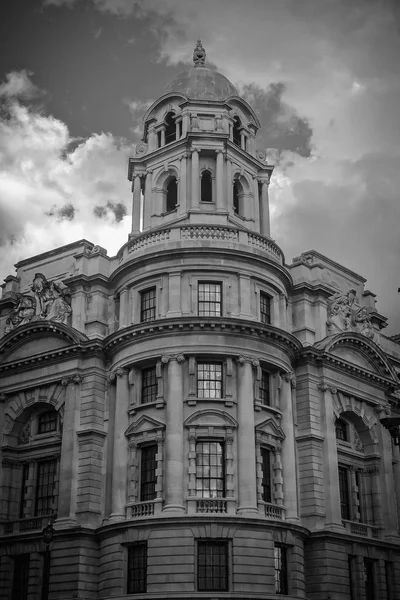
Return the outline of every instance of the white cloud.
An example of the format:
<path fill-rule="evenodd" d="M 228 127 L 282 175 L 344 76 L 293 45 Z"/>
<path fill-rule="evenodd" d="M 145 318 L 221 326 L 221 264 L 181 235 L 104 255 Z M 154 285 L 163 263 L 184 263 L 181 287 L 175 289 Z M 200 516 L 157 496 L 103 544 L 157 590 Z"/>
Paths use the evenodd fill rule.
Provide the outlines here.
<path fill-rule="evenodd" d="M 13 71 L 6 75 L 6 80 L 0 84 L 0 98 L 23 98 L 24 100 L 28 100 L 34 98 L 43 93 L 32 81 L 30 78 L 34 73 L 25 70 Z"/>
<path fill-rule="evenodd" d="M 0 278 L 14 272 L 13 265 L 16 261 L 87 236 L 93 242 L 107 248 L 114 255 L 127 238 L 131 219 L 126 215 L 116 223 L 116 213 L 108 209 L 102 212 L 103 218 L 96 217 L 94 210 L 97 206 L 112 207 L 124 203 L 129 213 L 131 199 L 130 186 L 127 180 L 127 160 L 133 149 L 126 142 L 106 133 L 93 135 L 86 139 L 73 139 L 66 124 L 50 115 L 46 115 L 22 104 L 15 96 L 22 97 L 27 90 L 38 90 L 26 72 L 9 74 L 3 87 L 3 97 L 7 96 L 0 117 L 0 247 Z"/>

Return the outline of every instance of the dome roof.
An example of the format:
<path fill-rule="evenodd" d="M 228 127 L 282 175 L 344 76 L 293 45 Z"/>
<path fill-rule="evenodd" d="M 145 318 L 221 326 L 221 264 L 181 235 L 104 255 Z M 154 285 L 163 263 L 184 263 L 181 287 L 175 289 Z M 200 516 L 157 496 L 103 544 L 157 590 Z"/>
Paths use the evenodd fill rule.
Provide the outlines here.
<path fill-rule="evenodd" d="M 197 100 L 223 100 L 228 97 L 233 95 L 238 96 L 238 92 L 230 81 L 226 77 L 214 70 L 201 66 L 197 66 L 179 73 L 176 77 L 167 87 L 166 92 L 180 92 L 190 99 Z"/>
<path fill-rule="evenodd" d="M 204 66 L 206 54 L 204 49 L 199 39 L 193 55 L 194 67 L 188 69 L 178 74 L 174 80 L 167 86 L 166 93 L 178 92 L 193 100 L 223 100 L 228 97 L 233 95 L 238 96 L 238 92 L 230 81 L 220 73 Z"/>

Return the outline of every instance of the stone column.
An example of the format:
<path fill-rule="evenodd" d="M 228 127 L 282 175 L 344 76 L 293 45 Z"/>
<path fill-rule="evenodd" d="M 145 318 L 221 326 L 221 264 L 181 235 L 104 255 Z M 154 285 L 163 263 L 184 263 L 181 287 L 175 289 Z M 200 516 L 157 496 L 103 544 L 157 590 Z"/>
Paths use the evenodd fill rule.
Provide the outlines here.
<path fill-rule="evenodd" d="M 161 147 L 165 146 L 166 139 L 165 138 L 165 128 L 164 126 L 161 130 Z"/>
<path fill-rule="evenodd" d="M 148 131 L 148 151 L 149 153 L 156 149 L 157 147 L 157 135 L 154 130 L 154 125 L 150 125 Z"/>
<path fill-rule="evenodd" d="M 262 184 L 262 190 L 260 206 L 260 233 L 265 236 L 270 236 L 270 228 L 269 205 L 268 188 L 269 182 L 269 178 L 261 180 Z"/>
<path fill-rule="evenodd" d="M 232 170 L 232 164 L 231 160 L 227 156 L 226 163 L 226 201 L 225 210 L 233 212 L 233 193 Z"/>
<path fill-rule="evenodd" d="M 178 273 L 170 273 L 168 277 L 168 308 L 167 317 L 174 317 L 181 316 L 182 312 L 181 307 L 181 279 L 182 275 L 179 271 Z"/>
<path fill-rule="evenodd" d="M 147 170 L 146 175 L 143 199 L 143 230 L 149 229 L 151 226 L 151 217 L 154 212 L 152 198 L 152 170 Z"/>
<path fill-rule="evenodd" d="M 241 149 L 244 150 L 246 149 L 246 137 L 244 133 L 245 132 L 241 132 L 240 134 L 241 144 Z"/>
<path fill-rule="evenodd" d="M 379 445 L 382 450 L 381 468 L 379 473 L 375 473 L 373 482 L 376 492 L 375 498 L 373 495 L 374 505 L 374 514 L 375 518 L 379 517 L 379 512 L 385 528 L 385 538 L 389 540 L 391 538 L 396 539 L 392 532 L 397 532 L 398 528 L 396 502 L 392 461 L 392 439 L 388 430 L 381 426 L 377 428 L 378 441 Z M 376 411 L 378 420 L 384 416 L 379 407 Z M 376 489 L 379 481 L 381 489 L 387 493 L 378 496 L 379 489 Z"/>
<path fill-rule="evenodd" d="M 134 176 L 132 188 L 133 193 L 132 214 L 132 226 L 131 235 L 138 235 L 140 232 L 140 217 L 141 195 L 141 184 L 140 177 L 137 173 Z"/>
<path fill-rule="evenodd" d="M 199 209 L 199 189 L 200 185 L 199 174 L 199 150 L 193 148 L 191 158 L 192 173 L 191 174 L 191 208 Z"/>
<path fill-rule="evenodd" d="M 327 528 L 344 530 L 343 529 L 340 505 L 339 482 L 337 450 L 335 427 L 335 419 L 333 403 L 333 397 L 337 390 L 322 382 L 317 386 L 320 392 L 321 404 L 321 429 L 325 436 L 323 444 L 323 462 L 324 484 L 325 524 Z"/>
<path fill-rule="evenodd" d="M 129 460 L 128 483 L 128 502 L 133 503 L 138 502 L 138 474 L 139 470 L 138 461 L 138 446 L 136 442 L 130 439 L 129 444 Z"/>
<path fill-rule="evenodd" d="M 127 491 L 126 487 L 128 472 L 128 443 L 125 434 L 129 404 L 129 386 L 128 377 L 129 373 L 128 369 L 119 368 L 110 374 L 109 378 L 112 382 L 116 378 L 116 390 L 114 410 L 113 453 L 111 514 L 109 519 L 116 520 L 121 520 L 125 518 L 125 507 L 127 495 Z"/>
<path fill-rule="evenodd" d="M 224 154 L 222 149 L 217 150 L 216 169 L 216 210 L 224 210 Z"/>
<path fill-rule="evenodd" d="M 78 469 L 78 442 L 77 433 L 80 423 L 80 412 L 79 408 L 80 394 L 80 385 L 83 379 L 79 374 L 61 380 L 61 385 L 66 388 L 65 395 L 64 415 L 62 435 L 62 449 L 60 463 L 59 492 L 57 527 L 68 527 L 76 523 L 77 491 Z"/>
<path fill-rule="evenodd" d="M 187 213 L 187 153 L 181 155 L 180 162 L 180 176 L 179 197 L 179 214 L 181 215 Z"/>
<path fill-rule="evenodd" d="M 253 183 L 253 193 L 254 199 L 253 197 L 254 209 L 254 231 L 256 232 L 260 232 L 260 207 L 259 190 L 259 186 L 258 179 L 254 176 Z"/>
<path fill-rule="evenodd" d="M 257 489 L 255 452 L 256 454 L 253 396 L 253 366 L 258 366 L 258 361 L 248 357 L 240 356 L 237 361 L 238 367 L 238 481 L 239 500 L 237 513 L 241 514 L 257 513 Z"/>
<path fill-rule="evenodd" d="M 286 519 L 298 521 L 298 506 L 296 457 L 293 410 L 293 399 L 292 390 L 295 390 L 296 384 L 296 380 L 293 372 L 282 374 L 281 395 L 280 393 L 282 417 L 281 425 L 285 434 L 285 438 L 282 447 L 283 485 L 284 490 Z"/>
<path fill-rule="evenodd" d="M 166 476 L 166 501 L 163 511 L 168 512 L 185 513 L 185 508 L 183 502 L 183 380 L 182 365 L 185 359 L 183 355 L 167 356 L 162 358 L 162 362 L 168 365 L 168 374 L 167 395 L 166 418 L 165 460 L 166 466 L 165 470 Z"/>
<path fill-rule="evenodd" d="M 130 318 L 129 303 L 129 292 L 128 288 L 123 288 L 120 293 L 120 311 L 119 328 L 125 327 L 131 324 L 132 319 Z"/>
<path fill-rule="evenodd" d="M 179 140 L 180 136 L 179 131 L 179 123 L 181 122 L 177 121 L 176 122 L 176 140 Z"/>

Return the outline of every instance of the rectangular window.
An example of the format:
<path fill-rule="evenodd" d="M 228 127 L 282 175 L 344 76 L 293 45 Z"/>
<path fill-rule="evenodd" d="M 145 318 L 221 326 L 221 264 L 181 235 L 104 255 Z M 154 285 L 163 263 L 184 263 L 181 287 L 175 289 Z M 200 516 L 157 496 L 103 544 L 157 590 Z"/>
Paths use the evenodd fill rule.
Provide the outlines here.
<path fill-rule="evenodd" d="M 375 600 L 375 581 L 374 564 L 374 560 L 368 558 L 364 558 L 364 574 L 365 596 L 365 600 Z"/>
<path fill-rule="evenodd" d="M 349 492 L 348 469 L 344 467 L 338 467 L 339 475 L 339 486 L 341 509 L 341 517 L 346 520 L 350 520 L 350 497 Z"/>
<path fill-rule="evenodd" d="M 349 580 L 350 596 L 350 600 L 356 600 L 355 585 L 355 557 L 349 554 L 348 559 L 348 572 Z"/>
<path fill-rule="evenodd" d="M 259 389 L 259 394 L 261 403 L 266 406 L 270 406 L 270 374 L 262 368 Z"/>
<path fill-rule="evenodd" d="M 142 369 L 141 376 L 142 374 L 141 389 L 141 402 L 142 404 L 151 402 L 155 402 L 157 398 L 157 386 L 156 367 L 149 367 L 151 368 Z"/>
<path fill-rule="evenodd" d="M 360 472 L 361 471 L 355 471 L 355 477 L 357 489 L 356 491 L 356 495 L 358 504 L 359 518 L 360 522 L 364 522 L 364 511 L 362 503 L 362 493 L 361 495 L 362 487 L 361 489 L 362 482 L 362 478 Z"/>
<path fill-rule="evenodd" d="M 277 594 L 288 594 L 288 582 L 287 559 L 287 549 L 283 546 L 276 544 L 274 547 L 275 578 L 275 590 Z"/>
<path fill-rule="evenodd" d="M 156 319 L 156 288 L 154 287 L 143 291 L 140 295 L 141 301 L 141 322 L 145 322 L 152 321 Z"/>
<path fill-rule="evenodd" d="M 25 513 L 25 502 L 26 490 L 28 481 L 29 473 L 29 465 L 28 463 L 24 463 L 22 467 L 22 478 L 21 485 L 20 508 L 20 518 L 24 518 L 26 516 Z"/>
<path fill-rule="evenodd" d="M 57 498 L 56 491 L 57 459 L 53 459 L 49 460 L 38 462 L 37 469 L 36 505 L 35 512 L 35 516 L 47 515 L 51 514 L 56 508 L 56 502 Z"/>
<path fill-rule="evenodd" d="M 145 593 L 147 590 L 147 543 L 139 543 L 132 546 L 128 547 L 128 577 L 127 592 L 128 594 L 141 593 Z"/>
<path fill-rule="evenodd" d="M 199 541 L 197 545 L 197 569 L 198 591 L 228 591 L 228 541 L 213 541 Z"/>
<path fill-rule="evenodd" d="M 12 593 L 11 600 L 27 600 L 28 596 L 29 572 L 30 554 L 24 554 L 22 555 L 14 557 L 14 567 L 13 582 Z"/>
<path fill-rule="evenodd" d="M 147 501 L 155 499 L 156 495 L 156 485 L 157 481 L 156 472 L 157 460 L 156 462 L 157 448 L 157 444 L 141 447 L 140 485 L 140 501 Z"/>
<path fill-rule="evenodd" d="M 265 293 L 261 291 L 260 294 L 260 318 L 262 323 L 270 324 L 271 322 L 271 314 L 270 310 L 271 302 L 271 297 Z"/>
<path fill-rule="evenodd" d="M 385 576 L 387 592 L 387 598 L 388 600 L 392 600 L 393 598 L 393 587 L 394 575 L 393 562 L 385 561 Z"/>
<path fill-rule="evenodd" d="M 225 495 L 225 480 L 224 447 L 223 443 L 214 441 L 196 442 L 196 495 L 205 498 L 223 498 Z"/>
<path fill-rule="evenodd" d="M 270 503 L 272 502 L 271 472 L 271 452 L 265 448 L 261 448 L 262 468 L 262 497 L 263 501 Z"/>
<path fill-rule="evenodd" d="M 203 363 L 197 362 L 197 394 L 198 398 L 206 398 L 215 399 L 222 398 L 222 363 Z"/>
<path fill-rule="evenodd" d="M 198 282 L 198 315 L 210 317 L 221 316 L 222 312 L 222 287 L 221 283 L 202 282 Z"/>
<path fill-rule="evenodd" d="M 56 431 L 57 427 L 57 417 L 58 417 L 57 413 L 54 409 L 53 411 L 47 411 L 39 415 L 38 420 L 38 434 L 48 433 L 54 431 Z"/>

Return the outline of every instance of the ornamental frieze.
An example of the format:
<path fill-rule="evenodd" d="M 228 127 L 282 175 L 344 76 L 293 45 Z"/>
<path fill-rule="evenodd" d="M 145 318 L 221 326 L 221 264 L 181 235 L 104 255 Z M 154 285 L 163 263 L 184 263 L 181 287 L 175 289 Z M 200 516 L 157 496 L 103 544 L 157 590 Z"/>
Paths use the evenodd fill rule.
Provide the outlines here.
<path fill-rule="evenodd" d="M 373 340 L 376 332 L 372 324 L 370 316 L 367 307 L 358 305 L 357 301 L 356 290 L 351 289 L 345 294 L 339 291 L 328 299 L 327 314 L 327 335 L 333 335 L 338 333 L 349 331 L 359 333 Z"/>
<path fill-rule="evenodd" d="M 10 312 L 6 321 L 5 332 L 6 334 L 13 330 L 17 327 L 35 321 L 45 320 L 65 324 L 72 310 L 65 297 L 63 291 L 56 283 L 47 281 L 46 277 L 41 273 L 36 273 L 28 293 L 17 294 L 17 304 L 14 309 Z"/>

